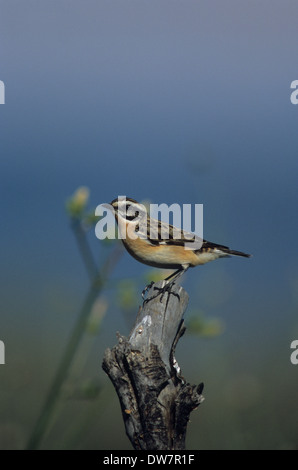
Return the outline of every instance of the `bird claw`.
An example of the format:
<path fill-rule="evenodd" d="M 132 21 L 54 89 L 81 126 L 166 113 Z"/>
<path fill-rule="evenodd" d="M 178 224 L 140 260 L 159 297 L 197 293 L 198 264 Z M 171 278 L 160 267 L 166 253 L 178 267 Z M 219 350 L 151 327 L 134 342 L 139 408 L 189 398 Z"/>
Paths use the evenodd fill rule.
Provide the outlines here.
<path fill-rule="evenodd" d="M 172 292 L 172 288 L 175 283 L 175 280 L 169 281 L 171 282 L 164 280 L 165 284 L 161 287 L 154 286 L 154 289 L 158 291 L 158 293 L 149 298 L 145 298 L 145 294 L 148 292 L 155 283 L 153 281 L 145 287 L 143 291 L 142 292 L 142 296 L 144 303 L 144 304 L 154 299 L 159 296 L 160 296 L 160 301 L 162 304 L 165 293 L 168 293 L 168 300 L 171 293 L 178 297 L 180 296 L 174 292 Z"/>
<path fill-rule="evenodd" d="M 168 282 L 170 283 L 166 283 L 162 288 L 155 288 L 158 289 L 160 292 L 160 302 L 164 301 L 163 300 L 163 298 L 166 292 L 168 292 L 170 295 L 171 289 L 174 283 L 172 282 Z"/>
<path fill-rule="evenodd" d="M 151 283 L 150 283 L 146 286 L 142 292 L 142 296 L 143 300 L 145 300 L 145 296 L 146 294 L 151 288 L 154 284 L 154 283 L 152 280 Z"/>
<path fill-rule="evenodd" d="M 153 295 L 153 296 L 149 298 L 145 298 L 146 293 L 150 290 L 155 283 L 152 281 L 151 283 L 146 286 L 142 292 L 142 298 L 144 302 L 145 303 L 150 302 L 148 301 L 152 300 L 160 295 L 160 302 L 162 302 L 165 292 L 168 292 L 172 285 L 172 283 L 167 283 L 161 287 L 154 286 L 154 289 L 158 291 L 157 295 Z"/>

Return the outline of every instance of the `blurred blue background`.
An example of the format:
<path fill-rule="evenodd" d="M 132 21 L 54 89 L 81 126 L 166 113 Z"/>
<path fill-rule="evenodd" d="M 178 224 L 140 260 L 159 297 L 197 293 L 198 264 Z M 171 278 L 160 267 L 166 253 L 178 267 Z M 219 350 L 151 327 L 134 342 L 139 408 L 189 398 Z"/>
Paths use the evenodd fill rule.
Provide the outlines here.
<path fill-rule="evenodd" d="M 298 79 L 297 54 L 298 50 L 297 1 L 236 1 L 102 0 L 42 1 L 0 0 L 0 78 L 6 85 L 6 104 L 0 106 L 1 158 L 0 162 L 1 248 L 0 338 L 6 345 L 6 366 L 0 366 L 0 448 L 23 448 L 35 423 L 89 283 L 65 212 L 64 201 L 81 185 L 89 186 L 91 207 L 123 195 L 153 203 L 204 203 L 204 237 L 254 255 L 252 259 L 223 259 L 188 272 L 182 283 L 191 296 L 186 317 L 193 311 L 222 322 L 223 334 L 208 339 L 188 334 L 179 343 L 176 356 L 187 380 L 192 383 L 205 382 L 205 403 L 192 414 L 186 445 L 191 449 L 274 449 L 297 448 L 298 430 L 298 367 L 290 363 L 290 341 L 298 339 L 297 192 L 298 107 L 290 103 L 291 82 Z M 116 330 L 127 335 L 134 319 L 126 320 L 115 298 L 115 280 L 140 278 L 149 269 L 124 254 L 103 294 L 108 306 L 99 334 L 94 338 L 79 379 L 98 378 L 101 392 L 94 400 L 62 399 L 58 414 L 43 441 L 42 448 L 130 449 L 116 395 L 100 366 L 104 350 L 116 344 Z M 97 258 L 105 249 L 92 232 L 89 239 Z"/>

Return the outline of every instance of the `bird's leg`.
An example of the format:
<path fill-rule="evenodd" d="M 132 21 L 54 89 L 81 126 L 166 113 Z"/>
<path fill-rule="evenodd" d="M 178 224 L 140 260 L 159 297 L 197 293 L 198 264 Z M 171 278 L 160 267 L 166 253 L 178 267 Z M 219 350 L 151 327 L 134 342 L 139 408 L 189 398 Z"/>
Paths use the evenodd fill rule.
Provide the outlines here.
<path fill-rule="evenodd" d="M 184 267 L 180 268 L 165 279 L 166 284 L 163 288 L 159 289 L 159 290 L 161 294 L 160 302 L 162 302 L 163 297 L 165 293 L 166 292 L 170 293 L 173 285 L 182 274 L 184 274 L 188 268 L 182 268 Z"/>
<path fill-rule="evenodd" d="M 170 293 L 171 289 L 173 285 L 182 274 L 185 273 L 188 268 L 188 266 L 185 268 L 181 267 L 166 278 L 164 280 L 165 284 L 162 288 L 156 287 L 153 288 L 159 291 L 157 295 L 161 294 L 160 301 L 161 303 L 163 298 L 163 297 L 166 292 Z M 149 284 L 148 284 L 142 292 L 142 297 L 145 303 L 146 302 L 158 296 L 154 296 L 148 299 L 144 299 L 146 292 L 155 284 L 153 281 Z"/>
<path fill-rule="evenodd" d="M 151 288 L 154 285 L 154 281 L 150 281 L 152 282 L 150 283 L 144 288 L 142 292 L 142 297 L 144 301 L 145 299 L 145 295 Z M 181 269 L 184 270 L 181 268 L 178 269 L 178 270 L 173 273 L 165 279 L 164 278 L 164 282 L 168 281 L 172 278 L 174 277 L 181 272 Z M 166 290 L 167 284 L 164 287 L 160 288 L 155 288 L 160 291 Z M 147 300 L 149 300 L 148 298 Z M 172 286 L 172 283 L 171 284 Z"/>
<path fill-rule="evenodd" d="M 185 268 L 182 267 L 180 268 L 165 279 L 165 281 L 170 281 L 168 280 L 172 279 L 170 283 L 168 283 L 168 285 L 172 286 L 175 282 L 183 273 L 187 271 L 188 267 L 188 266 Z"/>
<path fill-rule="evenodd" d="M 182 268 L 180 268 L 178 269 L 172 273 L 167 277 L 163 280 L 166 281 L 168 281 L 173 278 L 174 278 L 183 271 L 185 270 Z"/>

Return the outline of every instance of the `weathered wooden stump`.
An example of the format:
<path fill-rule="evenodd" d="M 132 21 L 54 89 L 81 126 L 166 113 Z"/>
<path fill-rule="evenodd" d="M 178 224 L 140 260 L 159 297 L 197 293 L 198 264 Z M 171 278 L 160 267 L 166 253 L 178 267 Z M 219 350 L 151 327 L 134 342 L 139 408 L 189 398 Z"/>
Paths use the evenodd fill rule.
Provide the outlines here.
<path fill-rule="evenodd" d="M 185 450 L 186 429 L 191 411 L 198 407 L 204 399 L 202 395 L 203 383 L 197 386 L 186 383 L 181 374 L 179 366 L 174 357 L 175 348 L 178 341 L 185 331 L 183 316 L 188 303 L 188 295 L 184 289 L 178 285 L 174 284 L 170 293 L 166 292 L 161 299 L 158 289 L 163 286 L 163 282 L 159 282 L 150 289 L 147 296 L 148 301 L 140 308 L 133 328 L 128 339 L 119 335 L 119 342 L 112 350 L 107 349 L 104 356 L 103 368 L 113 383 L 120 401 L 126 432 L 135 450 Z"/>

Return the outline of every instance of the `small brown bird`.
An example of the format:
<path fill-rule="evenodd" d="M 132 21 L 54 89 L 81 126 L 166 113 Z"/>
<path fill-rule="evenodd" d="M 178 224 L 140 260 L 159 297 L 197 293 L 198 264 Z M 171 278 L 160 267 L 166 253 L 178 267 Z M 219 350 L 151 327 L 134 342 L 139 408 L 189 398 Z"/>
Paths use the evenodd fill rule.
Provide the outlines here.
<path fill-rule="evenodd" d="M 167 281 L 166 290 L 169 290 L 173 283 L 190 267 L 198 266 L 222 257 L 239 256 L 249 258 L 251 255 L 238 251 L 232 250 L 226 246 L 200 239 L 197 235 L 190 233 L 173 226 L 149 217 L 144 206 L 133 199 L 129 198 L 119 198 L 112 201 L 107 207 L 114 210 L 114 215 L 118 224 L 119 233 L 125 247 L 130 254 L 137 260 L 144 264 L 154 267 L 168 269 L 175 269 L 177 270 L 164 280 Z M 149 286 L 142 292 L 144 293 L 149 288 Z"/>

